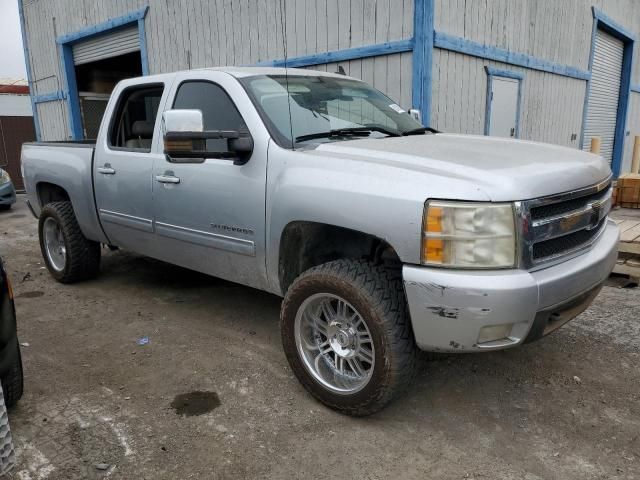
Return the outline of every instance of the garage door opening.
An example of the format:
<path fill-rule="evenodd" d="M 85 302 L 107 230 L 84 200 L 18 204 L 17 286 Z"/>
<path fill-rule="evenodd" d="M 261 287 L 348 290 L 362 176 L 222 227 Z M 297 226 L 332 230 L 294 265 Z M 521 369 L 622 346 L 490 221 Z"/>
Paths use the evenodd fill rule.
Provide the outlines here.
<path fill-rule="evenodd" d="M 589 67 L 590 72 L 585 99 L 581 147 L 586 150 L 590 149 L 591 140 L 595 137 L 599 137 L 601 142 L 600 155 L 610 164 L 614 178 L 620 174 L 624 160 L 627 117 L 631 87 L 633 56 L 635 38 L 633 34 L 595 8 L 591 7 L 594 19 Z"/>
<path fill-rule="evenodd" d="M 601 138 L 601 149 L 600 154 L 611 165 L 613 161 L 614 151 L 622 77 L 624 49 L 624 42 L 601 30 L 596 31 L 592 65 L 592 75 L 587 107 L 587 114 L 585 127 L 583 149 L 589 150 L 592 137 L 597 137 Z"/>
<path fill-rule="evenodd" d="M 137 51 L 75 66 L 76 81 L 80 106 L 80 111 L 82 122 L 83 134 L 85 139 L 95 139 L 111 93 L 118 82 L 125 79 L 143 75 L 140 52 Z"/>
<path fill-rule="evenodd" d="M 143 75 L 143 60 L 141 52 L 141 36 L 138 22 L 111 29 L 99 34 L 94 34 L 72 42 L 69 49 L 71 64 L 67 67 L 73 69 L 74 80 L 72 102 L 77 98 L 77 105 L 78 131 L 74 136 L 86 139 L 95 139 L 111 93 L 117 83 L 121 80 Z"/>

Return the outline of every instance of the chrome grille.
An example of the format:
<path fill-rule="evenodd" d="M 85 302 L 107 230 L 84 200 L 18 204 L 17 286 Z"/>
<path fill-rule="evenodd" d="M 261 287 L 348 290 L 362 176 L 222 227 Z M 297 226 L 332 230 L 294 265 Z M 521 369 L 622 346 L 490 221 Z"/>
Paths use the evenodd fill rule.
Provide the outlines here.
<path fill-rule="evenodd" d="M 587 249 L 595 242 L 604 229 L 607 216 L 611 208 L 611 178 L 605 181 L 587 188 L 548 197 L 524 201 L 517 204 L 520 220 L 521 254 L 521 265 L 525 268 L 535 268 L 562 261 Z"/>

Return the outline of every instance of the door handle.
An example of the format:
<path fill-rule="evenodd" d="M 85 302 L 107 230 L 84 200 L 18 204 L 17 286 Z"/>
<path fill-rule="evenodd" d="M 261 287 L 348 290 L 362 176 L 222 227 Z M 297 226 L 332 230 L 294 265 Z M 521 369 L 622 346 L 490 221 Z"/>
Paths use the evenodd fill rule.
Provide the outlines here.
<path fill-rule="evenodd" d="M 160 183 L 169 184 L 179 184 L 180 182 L 180 178 L 175 176 L 169 175 L 158 175 L 154 178 Z"/>
<path fill-rule="evenodd" d="M 97 168 L 98 173 L 104 174 L 107 175 L 113 175 L 117 172 L 113 169 L 109 163 L 107 163 L 102 166 Z"/>

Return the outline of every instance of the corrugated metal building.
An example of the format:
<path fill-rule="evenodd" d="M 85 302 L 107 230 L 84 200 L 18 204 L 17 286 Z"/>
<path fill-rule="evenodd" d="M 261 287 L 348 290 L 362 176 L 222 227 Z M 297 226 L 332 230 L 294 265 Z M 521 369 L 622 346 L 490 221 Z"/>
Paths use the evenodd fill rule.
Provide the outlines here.
<path fill-rule="evenodd" d="M 35 140 L 35 136 L 31 104 L 29 98 L 29 91 L 25 80 L 0 79 L 0 167 L 9 172 L 17 190 L 24 189 L 21 173 L 20 162 L 20 152 L 22 143 Z"/>
<path fill-rule="evenodd" d="M 90 0 L 19 0 L 38 135 L 41 139 L 92 138 L 111 88 L 120 79 L 136 75 L 221 65 L 285 65 L 293 66 L 335 71 L 341 66 L 347 74 L 367 80 L 406 108 L 420 108 L 424 123 L 444 131 L 511 136 L 588 149 L 592 135 L 602 138 L 602 154 L 611 161 L 615 174 L 630 170 L 632 135 L 640 135 L 640 2 L 629 0 L 138 0 L 97 2 Z"/>

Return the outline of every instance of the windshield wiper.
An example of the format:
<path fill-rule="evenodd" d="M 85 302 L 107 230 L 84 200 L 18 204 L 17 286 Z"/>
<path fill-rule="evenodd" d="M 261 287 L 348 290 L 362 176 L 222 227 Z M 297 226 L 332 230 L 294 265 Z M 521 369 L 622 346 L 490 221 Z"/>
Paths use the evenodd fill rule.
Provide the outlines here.
<path fill-rule="evenodd" d="M 403 136 L 423 134 L 427 132 L 434 133 L 440 133 L 440 132 L 432 128 L 428 127 L 420 127 L 413 129 L 403 132 L 402 133 Z"/>
<path fill-rule="evenodd" d="M 390 136 L 400 136 L 397 132 L 381 127 L 375 126 L 365 126 L 359 127 L 334 129 L 324 132 L 302 135 L 295 138 L 295 143 L 308 140 L 323 138 L 327 138 L 345 136 L 360 136 L 365 137 L 374 131 L 386 134 Z"/>

